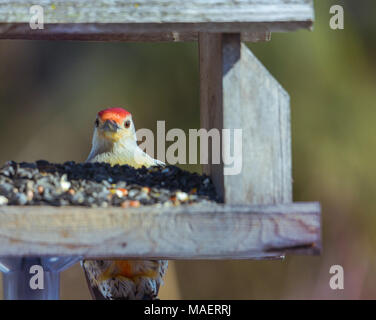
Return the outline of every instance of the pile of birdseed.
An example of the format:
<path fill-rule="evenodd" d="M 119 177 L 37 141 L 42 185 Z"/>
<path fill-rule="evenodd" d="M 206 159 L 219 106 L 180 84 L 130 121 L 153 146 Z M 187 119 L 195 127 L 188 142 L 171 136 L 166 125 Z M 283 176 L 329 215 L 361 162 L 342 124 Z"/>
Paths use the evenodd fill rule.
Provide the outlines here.
<path fill-rule="evenodd" d="M 11 161 L 6 163 L 0 170 L 0 205 L 42 205 L 65 206 L 72 205 L 76 206 L 101 207 L 115 206 L 128 207 L 136 207 L 143 205 L 163 204 L 165 206 L 211 201 L 217 201 L 214 185 L 208 176 L 189 172 L 174 166 L 142 168 L 138 169 L 125 165 L 121 166 L 117 165 L 111 166 L 105 163 L 84 163 L 66 162 L 62 164 L 54 164 L 44 160 L 40 160 L 33 163 L 18 163 Z"/>

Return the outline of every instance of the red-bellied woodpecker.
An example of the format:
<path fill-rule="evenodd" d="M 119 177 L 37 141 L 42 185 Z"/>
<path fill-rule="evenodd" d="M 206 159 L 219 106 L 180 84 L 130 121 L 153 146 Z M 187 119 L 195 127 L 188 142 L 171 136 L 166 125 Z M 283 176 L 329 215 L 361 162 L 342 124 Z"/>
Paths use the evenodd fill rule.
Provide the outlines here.
<path fill-rule="evenodd" d="M 167 260 L 83 260 L 82 265 L 84 270 L 93 296 L 98 299 L 156 299 L 158 294 L 159 287 L 163 281 L 162 279 L 167 269 Z M 148 167 L 155 165 L 164 165 L 164 163 L 152 158 L 138 147 L 135 128 L 131 114 L 127 111 L 121 108 L 110 108 L 101 111 L 97 114 L 92 142 L 92 148 L 87 160 L 87 162 L 105 162 L 114 165 L 127 165 L 139 168 L 143 166 Z"/>

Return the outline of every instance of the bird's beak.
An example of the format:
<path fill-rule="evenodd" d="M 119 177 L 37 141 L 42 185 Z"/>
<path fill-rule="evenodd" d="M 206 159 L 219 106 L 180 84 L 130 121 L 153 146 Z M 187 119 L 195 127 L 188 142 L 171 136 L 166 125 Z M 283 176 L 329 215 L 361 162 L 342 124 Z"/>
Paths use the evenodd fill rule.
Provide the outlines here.
<path fill-rule="evenodd" d="M 106 120 L 103 124 L 101 129 L 105 132 L 116 133 L 120 128 L 118 124 L 115 121 L 111 120 Z"/>

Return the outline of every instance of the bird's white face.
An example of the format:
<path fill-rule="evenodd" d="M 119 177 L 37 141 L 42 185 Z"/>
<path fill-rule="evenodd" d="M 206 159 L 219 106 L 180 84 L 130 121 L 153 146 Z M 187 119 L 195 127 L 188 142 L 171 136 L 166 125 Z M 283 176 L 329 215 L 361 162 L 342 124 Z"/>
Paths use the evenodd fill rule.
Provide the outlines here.
<path fill-rule="evenodd" d="M 92 144 L 92 148 L 88 157 L 87 161 L 96 162 L 106 162 L 113 165 L 118 164 L 120 165 L 125 164 L 137 167 L 150 165 L 156 161 L 148 156 L 141 156 L 146 154 L 138 147 L 134 123 L 133 123 L 131 114 L 127 111 L 121 108 L 110 108 L 99 112 L 95 120 L 95 126 Z"/>
<path fill-rule="evenodd" d="M 121 108 L 110 108 L 99 112 L 95 120 L 95 126 L 92 144 L 92 148 L 86 162 L 105 162 L 113 165 L 117 164 L 122 165 L 126 164 L 138 168 L 143 166 L 160 165 L 160 163 L 148 155 L 141 149 L 138 147 L 134 123 L 133 123 L 131 114 L 127 111 Z"/>
<path fill-rule="evenodd" d="M 95 123 L 95 130 L 94 135 L 97 135 L 98 140 L 103 143 L 114 143 L 123 141 L 124 142 L 128 139 L 135 141 L 136 139 L 135 127 L 133 123 L 131 114 L 127 111 L 123 109 L 119 108 L 111 108 L 99 112 L 96 118 Z"/>

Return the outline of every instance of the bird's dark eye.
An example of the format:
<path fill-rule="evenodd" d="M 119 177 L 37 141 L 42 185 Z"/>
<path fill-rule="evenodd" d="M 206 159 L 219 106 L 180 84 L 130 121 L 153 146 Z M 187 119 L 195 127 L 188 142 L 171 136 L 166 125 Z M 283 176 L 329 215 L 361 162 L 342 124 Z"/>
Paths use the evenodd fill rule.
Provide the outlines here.
<path fill-rule="evenodd" d="M 132 121 L 128 120 L 127 121 L 126 120 L 124 124 L 125 128 L 129 128 L 131 124 L 131 122 Z"/>
<path fill-rule="evenodd" d="M 98 127 L 99 125 L 99 120 L 97 118 L 95 121 L 95 126 Z"/>

